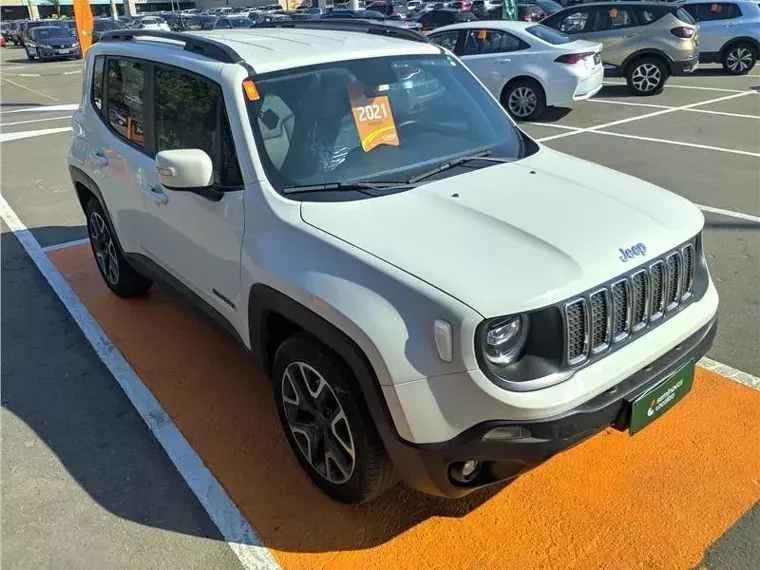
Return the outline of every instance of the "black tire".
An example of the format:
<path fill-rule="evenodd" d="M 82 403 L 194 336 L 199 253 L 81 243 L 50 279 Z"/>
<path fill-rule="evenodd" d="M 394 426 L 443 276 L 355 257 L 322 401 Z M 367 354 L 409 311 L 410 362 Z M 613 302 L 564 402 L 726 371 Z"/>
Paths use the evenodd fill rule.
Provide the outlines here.
<path fill-rule="evenodd" d="M 661 93 L 664 87 L 669 74 L 666 64 L 660 59 L 656 57 L 642 57 L 629 64 L 626 70 L 626 79 L 629 90 L 634 94 L 640 96 L 649 96 Z"/>
<path fill-rule="evenodd" d="M 334 500 L 347 504 L 363 504 L 377 498 L 397 482 L 395 473 L 348 367 L 330 351 L 307 334 L 298 334 L 283 342 L 275 354 L 272 372 L 276 409 L 283 430 L 300 464 L 313 483 Z M 350 467 L 339 470 L 337 462 L 328 460 L 328 452 L 331 448 L 337 451 L 332 456 L 348 460 Z M 316 394 L 307 394 L 303 389 L 307 380 L 312 387 L 316 384 Z M 286 370 L 295 376 L 289 381 L 285 374 Z M 353 458 L 346 451 L 348 447 L 353 447 Z M 314 459 L 312 464 L 307 453 L 307 448 Z M 341 439 L 350 444 L 341 447 Z M 335 474 L 344 481 L 335 482 Z M 299 427 L 291 427 L 291 422 Z"/>
<path fill-rule="evenodd" d="M 725 71 L 731 75 L 745 75 L 753 68 L 757 60 L 758 56 L 757 48 L 751 44 L 745 42 L 741 42 L 729 46 L 724 50 L 722 58 L 722 64 Z"/>
<path fill-rule="evenodd" d="M 515 80 L 509 83 L 504 89 L 501 96 L 501 103 L 505 110 L 509 113 L 511 117 L 517 121 L 529 121 L 538 117 L 544 110 L 546 106 L 546 100 L 544 90 L 538 82 L 532 79 L 524 78 Z"/>
<path fill-rule="evenodd" d="M 151 280 L 138 273 L 126 260 L 116 240 L 115 233 L 108 220 L 99 201 L 95 198 L 91 198 L 86 207 L 87 226 L 90 242 L 94 257 L 102 278 L 108 287 L 119 297 L 128 298 L 142 295 L 148 291 L 152 284 Z"/>

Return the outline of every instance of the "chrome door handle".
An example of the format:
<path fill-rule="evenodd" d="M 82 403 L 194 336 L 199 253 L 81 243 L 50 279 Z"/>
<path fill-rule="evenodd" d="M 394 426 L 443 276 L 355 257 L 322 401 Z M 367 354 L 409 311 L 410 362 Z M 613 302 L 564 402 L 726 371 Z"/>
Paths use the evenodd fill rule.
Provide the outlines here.
<path fill-rule="evenodd" d="M 511 59 L 506 57 L 501 58 L 497 59 L 497 62 L 502 63 L 507 63 L 511 62 Z"/>
<path fill-rule="evenodd" d="M 98 165 L 102 166 L 106 166 L 108 163 L 108 159 L 102 151 L 94 151 L 89 153 L 89 157 L 91 161 Z"/>
<path fill-rule="evenodd" d="M 160 205 L 164 205 L 168 203 L 168 196 L 160 191 L 156 190 L 154 186 L 145 184 L 141 186 L 141 190 L 158 204 Z"/>

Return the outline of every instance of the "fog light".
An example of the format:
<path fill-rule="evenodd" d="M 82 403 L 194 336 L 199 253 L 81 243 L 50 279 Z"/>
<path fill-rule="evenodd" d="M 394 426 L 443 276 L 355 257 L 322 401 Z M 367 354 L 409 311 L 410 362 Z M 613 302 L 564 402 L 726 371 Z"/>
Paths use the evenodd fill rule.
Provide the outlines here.
<path fill-rule="evenodd" d="M 474 474 L 477 470 L 479 466 L 479 461 L 475 460 L 470 460 L 465 462 L 462 468 L 461 472 L 464 478 L 468 478 Z"/>

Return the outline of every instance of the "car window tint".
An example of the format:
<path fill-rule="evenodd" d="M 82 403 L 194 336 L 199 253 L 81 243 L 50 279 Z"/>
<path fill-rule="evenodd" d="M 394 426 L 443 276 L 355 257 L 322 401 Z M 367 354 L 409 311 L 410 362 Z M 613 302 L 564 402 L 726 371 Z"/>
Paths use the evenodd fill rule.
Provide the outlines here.
<path fill-rule="evenodd" d="M 222 104 L 221 89 L 216 83 L 201 77 L 176 71 L 170 68 L 158 67 L 156 71 L 156 106 L 155 111 L 157 151 L 180 149 L 200 149 L 206 152 L 215 164 L 215 183 L 225 186 L 233 186 L 240 183 L 240 174 L 232 140 L 222 143 L 222 136 L 230 137 L 229 128 L 224 128 L 220 131 L 218 118 Z"/>
<path fill-rule="evenodd" d="M 117 133 L 137 146 L 144 147 L 143 113 L 144 67 L 142 63 L 126 59 L 108 58 L 107 102 L 108 122 Z"/>
<path fill-rule="evenodd" d="M 448 31 L 446 32 L 442 32 L 435 34 L 429 36 L 434 43 L 452 51 L 455 49 L 459 35 L 459 31 Z"/>
<path fill-rule="evenodd" d="M 692 8 L 692 6 L 696 9 L 696 13 L 690 10 L 689 11 L 697 21 L 713 21 L 731 19 L 736 18 L 741 16 L 741 11 L 738 5 L 730 3 L 701 3 L 694 5 L 685 5 L 684 8 Z"/>
<path fill-rule="evenodd" d="M 92 91 L 92 101 L 98 111 L 102 110 L 104 63 L 105 61 L 103 56 L 99 56 L 95 60 L 93 68 Z"/>
<path fill-rule="evenodd" d="M 644 25 L 652 23 L 656 21 L 663 16 L 664 12 L 655 9 L 651 7 L 647 7 L 645 8 L 638 8 L 635 10 L 636 12 L 637 19 L 641 25 Z"/>
<path fill-rule="evenodd" d="M 502 53 L 516 51 L 523 48 L 522 43 L 519 39 L 506 32 L 495 30 L 486 30 L 470 29 L 467 33 L 462 53 L 462 55 L 476 55 Z"/>
<path fill-rule="evenodd" d="M 556 27 L 563 32 L 571 35 L 583 32 L 587 26 L 589 14 L 589 10 L 577 10 L 561 18 Z"/>
<path fill-rule="evenodd" d="M 573 40 L 563 33 L 557 30 L 541 24 L 539 24 L 526 28 L 526 32 L 554 45 L 559 45 L 571 42 Z"/>
<path fill-rule="evenodd" d="M 610 7 L 601 7 L 597 10 L 594 24 L 593 31 L 600 31 L 613 30 L 636 26 L 637 24 L 632 8 L 612 6 Z"/>

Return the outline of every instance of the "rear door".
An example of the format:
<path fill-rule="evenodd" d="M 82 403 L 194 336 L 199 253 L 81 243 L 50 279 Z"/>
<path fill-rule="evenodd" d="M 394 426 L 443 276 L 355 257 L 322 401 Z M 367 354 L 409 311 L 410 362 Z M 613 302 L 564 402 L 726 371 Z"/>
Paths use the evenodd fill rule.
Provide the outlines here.
<path fill-rule="evenodd" d="M 717 53 L 730 39 L 736 35 L 735 27 L 739 22 L 742 15 L 739 5 L 732 3 L 691 3 L 681 6 L 699 23 L 699 52 L 704 53 Z"/>
<path fill-rule="evenodd" d="M 467 66 L 496 98 L 500 98 L 503 87 L 510 79 L 520 73 L 523 69 L 522 62 L 529 49 L 529 45 L 515 36 L 503 30 L 473 28 L 466 30 L 464 40 L 458 48 L 457 53 Z"/>
<path fill-rule="evenodd" d="M 591 27 L 582 35 L 583 39 L 603 43 L 602 59 L 606 67 L 619 67 L 629 55 L 636 51 L 641 42 L 639 35 L 640 26 L 636 16 L 636 10 L 631 6 L 617 6 L 614 2 L 606 6 L 597 6 L 592 14 Z"/>

